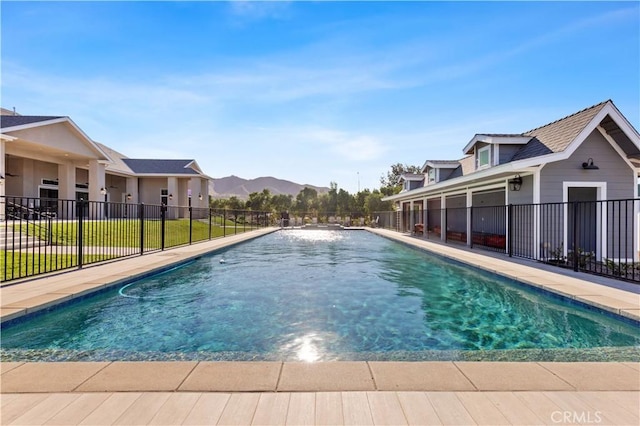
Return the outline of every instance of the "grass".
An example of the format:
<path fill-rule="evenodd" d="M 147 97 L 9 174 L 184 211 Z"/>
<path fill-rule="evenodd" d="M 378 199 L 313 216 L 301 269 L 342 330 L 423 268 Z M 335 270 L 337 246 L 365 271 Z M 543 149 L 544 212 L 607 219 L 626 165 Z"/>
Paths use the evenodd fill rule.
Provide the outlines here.
<path fill-rule="evenodd" d="M 47 254 L 27 253 L 4 251 L 0 251 L 0 270 L 2 273 L 0 280 L 5 281 L 5 273 L 8 281 L 9 280 L 36 275 L 43 273 L 70 268 L 78 266 L 78 256 L 65 254 Z M 113 258 L 115 256 L 103 255 L 90 255 L 84 257 L 84 262 L 88 264 Z"/>
<path fill-rule="evenodd" d="M 47 272 L 77 267 L 79 260 L 77 254 L 47 253 L 43 254 L 38 251 L 52 251 L 47 241 L 55 246 L 62 247 L 67 246 L 75 248 L 78 244 L 78 221 L 53 221 L 49 227 L 30 224 L 16 225 L 14 230 L 21 232 L 24 239 L 36 239 L 41 241 L 41 247 L 36 247 L 23 251 L 0 251 L 0 281 L 4 281 L 6 272 L 7 280 L 31 276 Z M 113 248 L 140 248 L 140 220 L 83 221 L 83 245 L 85 249 L 82 263 L 89 264 L 132 254 L 131 250 L 125 250 L 124 254 L 114 254 Z M 189 244 L 189 220 L 185 219 L 165 220 L 165 248 Z M 161 249 L 161 220 L 144 220 L 144 251 Z M 255 229 L 248 225 L 226 221 L 223 225 L 220 220 L 211 226 L 211 239 Z M 192 243 L 209 239 L 209 221 L 192 220 Z M 94 248 L 105 248 L 105 254 Z"/>
<path fill-rule="evenodd" d="M 83 221 L 83 246 L 104 247 L 140 247 L 140 220 L 128 220 L 98 221 Z M 34 237 L 44 242 L 50 241 L 53 245 L 62 246 L 78 246 L 78 221 L 61 221 L 52 223 L 50 227 L 28 224 L 17 226 L 22 234 L 30 237 Z M 165 221 L 165 248 L 189 243 L 189 219 L 179 219 Z M 144 220 L 144 250 L 161 248 L 161 220 Z M 228 221 L 224 225 L 216 224 L 212 225 L 211 234 L 212 238 L 244 232 L 244 225 Z M 204 222 L 193 220 L 192 225 L 192 242 L 209 239 L 209 228 L 208 221 Z M 248 224 L 246 230 L 252 229 Z"/>

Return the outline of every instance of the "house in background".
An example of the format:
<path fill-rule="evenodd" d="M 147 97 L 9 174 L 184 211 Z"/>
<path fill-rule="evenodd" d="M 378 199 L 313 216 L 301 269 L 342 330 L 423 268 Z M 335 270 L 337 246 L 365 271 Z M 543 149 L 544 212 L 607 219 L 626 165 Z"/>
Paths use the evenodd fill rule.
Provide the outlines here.
<path fill-rule="evenodd" d="M 30 198 L 38 205 L 28 207 L 55 209 L 58 200 L 79 200 L 140 203 L 174 206 L 208 207 L 210 177 L 203 173 L 195 160 L 131 159 L 105 145 L 95 142 L 78 127 L 68 116 L 33 116 L 19 115 L 3 108 L 0 117 L 0 195 Z M 103 214 L 117 214 L 117 209 L 111 212 L 105 209 Z M 77 213 L 70 210 L 64 214 L 73 215 Z M 187 213 L 180 211 L 179 216 L 184 217 Z"/>
<path fill-rule="evenodd" d="M 451 161 L 427 160 L 424 164 L 420 180 L 415 174 L 404 176 L 405 185 L 400 193 L 382 199 L 396 202 L 399 226 L 402 231 L 416 231 L 449 241 L 457 240 L 468 245 L 479 244 L 507 251 L 507 241 L 511 242 L 520 255 L 537 259 L 548 256 L 545 252 L 558 252 L 565 257 L 571 249 L 590 252 L 599 259 L 614 258 L 620 261 L 638 260 L 637 222 L 639 210 L 638 200 L 640 165 L 640 135 L 612 102 L 608 100 L 548 124 L 520 134 L 504 134 L 488 133 L 476 134 L 463 149 L 464 159 Z M 621 237 L 615 242 L 611 241 L 612 226 L 618 226 L 617 232 Z M 568 242 L 575 241 L 579 232 L 580 240 L 573 248 Z M 612 204 L 609 200 L 632 200 Z"/>

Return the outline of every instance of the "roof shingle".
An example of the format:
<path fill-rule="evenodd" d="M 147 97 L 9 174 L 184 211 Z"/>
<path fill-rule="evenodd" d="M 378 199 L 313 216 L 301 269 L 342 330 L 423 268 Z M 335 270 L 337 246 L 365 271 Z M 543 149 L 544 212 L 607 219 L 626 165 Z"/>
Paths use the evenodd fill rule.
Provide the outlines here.
<path fill-rule="evenodd" d="M 65 118 L 62 116 L 40 116 L 10 115 L 0 115 L 0 128 L 4 129 L 7 128 L 29 124 L 39 122 L 47 121 L 56 119 Z"/>
<path fill-rule="evenodd" d="M 514 161 L 536 157 L 542 155 L 560 152 L 564 151 L 585 127 L 600 111 L 609 101 L 605 101 L 548 124 L 522 134 L 533 137 L 531 141 L 516 153 L 510 161 Z"/>
<path fill-rule="evenodd" d="M 198 175 L 198 171 L 186 166 L 194 161 L 193 159 L 137 159 L 123 158 L 122 160 L 134 173 L 145 174 L 175 174 Z"/>

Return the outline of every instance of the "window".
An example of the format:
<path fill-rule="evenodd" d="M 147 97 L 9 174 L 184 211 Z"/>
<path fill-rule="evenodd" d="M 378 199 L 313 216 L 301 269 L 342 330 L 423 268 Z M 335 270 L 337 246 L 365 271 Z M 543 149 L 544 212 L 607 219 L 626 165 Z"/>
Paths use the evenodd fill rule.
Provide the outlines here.
<path fill-rule="evenodd" d="M 477 151 L 477 169 L 478 169 L 490 166 L 490 146 L 487 146 L 482 148 Z"/>
<path fill-rule="evenodd" d="M 161 189 L 161 204 L 166 205 L 168 204 L 168 190 L 166 189 Z"/>
<path fill-rule="evenodd" d="M 428 182 L 431 183 L 435 183 L 436 181 L 436 169 L 432 168 L 430 168 L 428 172 Z"/>

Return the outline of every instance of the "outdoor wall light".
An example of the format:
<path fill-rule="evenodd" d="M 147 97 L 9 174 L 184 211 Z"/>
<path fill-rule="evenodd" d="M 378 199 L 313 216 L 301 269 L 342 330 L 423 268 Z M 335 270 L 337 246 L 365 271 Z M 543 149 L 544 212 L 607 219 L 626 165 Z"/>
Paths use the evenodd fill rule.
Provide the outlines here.
<path fill-rule="evenodd" d="M 518 173 L 516 176 L 508 181 L 509 185 L 511 191 L 520 191 L 522 184 L 522 179 Z"/>
<path fill-rule="evenodd" d="M 128 199 L 126 200 L 130 200 L 132 199 L 132 195 L 131 193 L 127 193 L 126 198 Z"/>
<path fill-rule="evenodd" d="M 173 195 L 170 193 L 168 196 L 169 200 L 172 200 L 173 199 Z"/>
<path fill-rule="evenodd" d="M 106 195 L 107 193 L 106 187 L 105 189 L 103 186 L 100 190 L 100 194 L 102 195 Z"/>
<path fill-rule="evenodd" d="M 587 161 L 582 163 L 582 168 L 586 170 L 595 170 L 599 169 L 599 167 L 595 165 L 592 158 L 589 158 Z"/>
<path fill-rule="evenodd" d="M 203 198 L 202 194 L 200 193 L 198 197 L 199 200 L 201 201 Z"/>

